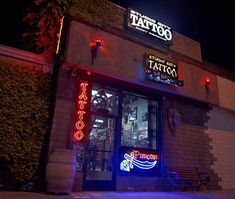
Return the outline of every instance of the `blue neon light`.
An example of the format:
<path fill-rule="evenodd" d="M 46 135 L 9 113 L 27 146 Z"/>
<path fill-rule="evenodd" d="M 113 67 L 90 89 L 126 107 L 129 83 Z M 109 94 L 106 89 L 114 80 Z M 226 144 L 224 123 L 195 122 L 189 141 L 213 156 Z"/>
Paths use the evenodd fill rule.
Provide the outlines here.
<path fill-rule="evenodd" d="M 126 153 L 124 155 L 124 159 L 120 164 L 120 169 L 124 171 L 130 172 L 130 170 L 134 168 L 134 166 L 138 167 L 138 168 L 146 170 L 151 169 L 156 166 L 157 162 L 158 161 L 149 162 L 151 161 L 141 161 L 136 159 L 133 154 L 130 155 Z"/>

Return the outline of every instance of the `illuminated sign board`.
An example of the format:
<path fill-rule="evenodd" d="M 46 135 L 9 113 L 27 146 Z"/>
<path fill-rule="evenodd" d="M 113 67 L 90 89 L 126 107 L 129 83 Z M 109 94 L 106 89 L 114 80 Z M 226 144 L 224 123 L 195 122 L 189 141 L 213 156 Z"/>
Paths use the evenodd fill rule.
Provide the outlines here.
<path fill-rule="evenodd" d="M 121 147 L 119 151 L 120 165 L 120 172 L 129 173 L 159 173 L 160 170 L 159 155 L 155 150 L 144 149 L 127 147 Z"/>
<path fill-rule="evenodd" d="M 85 138 L 86 138 L 87 124 L 88 110 L 90 99 L 90 88 L 89 83 L 88 81 L 80 80 L 78 82 L 78 94 L 76 102 L 76 118 L 74 127 L 73 140 L 75 142 L 84 142 Z"/>
<path fill-rule="evenodd" d="M 150 54 L 148 54 L 147 56 L 146 54 L 145 73 L 147 78 L 154 81 L 172 85 L 177 86 L 183 86 L 183 81 L 179 80 L 178 77 L 178 68 L 177 64 L 174 63 L 161 58 Z"/>
<path fill-rule="evenodd" d="M 149 35 L 164 41 L 167 42 L 172 43 L 173 37 L 173 33 L 172 28 L 156 20 L 139 13 L 140 12 L 137 12 L 132 9 L 128 9 L 128 26 L 132 28 L 136 29 Z"/>

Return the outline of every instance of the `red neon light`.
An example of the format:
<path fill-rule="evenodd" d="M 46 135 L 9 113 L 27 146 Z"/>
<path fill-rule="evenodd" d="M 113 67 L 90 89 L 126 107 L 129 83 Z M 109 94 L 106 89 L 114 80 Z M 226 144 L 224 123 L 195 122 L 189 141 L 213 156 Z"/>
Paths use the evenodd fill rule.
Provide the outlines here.
<path fill-rule="evenodd" d="M 88 100 L 89 99 L 88 94 L 89 91 L 88 88 L 89 85 L 87 81 L 82 81 L 82 79 L 79 83 L 79 91 L 77 100 L 76 105 L 77 108 L 76 113 L 76 119 L 75 123 L 74 130 L 73 140 L 76 142 L 83 140 L 85 136 L 86 125 L 86 121 L 85 121 L 87 116 Z"/>
<path fill-rule="evenodd" d="M 133 155 L 133 157 L 139 159 L 154 160 L 158 160 L 159 158 L 160 157 L 156 154 L 152 154 L 151 153 L 149 154 L 139 152 L 141 151 L 136 150 L 132 150 L 131 155 Z"/>
<path fill-rule="evenodd" d="M 56 54 L 58 54 L 60 45 L 61 35 L 63 26 L 64 16 L 62 16 L 62 18 L 60 20 L 60 27 L 58 35 L 57 43 Z"/>

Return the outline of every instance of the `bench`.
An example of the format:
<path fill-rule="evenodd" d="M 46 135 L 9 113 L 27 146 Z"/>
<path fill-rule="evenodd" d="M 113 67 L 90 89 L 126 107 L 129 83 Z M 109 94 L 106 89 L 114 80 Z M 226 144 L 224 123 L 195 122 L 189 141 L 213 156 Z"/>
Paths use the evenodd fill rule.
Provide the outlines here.
<path fill-rule="evenodd" d="M 174 189 L 178 191 L 181 189 L 181 190 L 186 191 L 188 190 L 193 191 L 200 191 L 200 189 L 203 185 L 204 186 L 208 189 L 209 189 L 208 182 L 209 184 L 209 176 L 200 172 L 198 168 L 180 167 L 182 168 L 176 167 L 178 168 L 173 168 L 165 167 L 165 178 L 167 182 L 169 190 Z"/>

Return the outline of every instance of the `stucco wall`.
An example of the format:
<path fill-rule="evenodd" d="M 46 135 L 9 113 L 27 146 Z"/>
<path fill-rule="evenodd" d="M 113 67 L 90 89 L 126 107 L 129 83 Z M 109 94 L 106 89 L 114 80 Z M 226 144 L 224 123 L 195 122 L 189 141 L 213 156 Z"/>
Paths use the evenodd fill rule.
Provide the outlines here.
<path fill-rule="evenodd" d="M 136 43 L 120 36 L 118 36 L 76 21 L 72 21 L 70 28 L 66 53 L 66 62 L 73 64 L 77 64 L 118 78 L 135 83 L 155 88 L 157 90 L 176 94 L 215 104 L 218 104 L 217 82 L 215 75 L 199 68 L 191 63 L 181 60 L 177 60 L 177 58 L 170 54 L 165 54 L 162 52 L 151 47 L 146 47 L 144 44 Z M 151 81 L 145 78 L 144 65 L 144 55 L 148 54 L 152 54 L 173 62 L 178 63 L 179 79 L 184 81 L 184 87 L 176 87 Z M 92 42 L 97 38 L 101 38 L 102 43 L 97 52 L 96 58 L 93 65 L 92 62 L 92 57 L 91 48 Z M 204 79 L 208 76 L 212 79 L 213 83 L 210 87 L 210 91 L 207 92 L 204 85 Z M 181 45 L 180 41 L 177 45 Z"/>
<path fill-rule="evenodd" d="M 200 43 L 189 38 L 179 33 L 175 32 L 174 31 L 173 37 L 174 39 L 173 44 L 170 48 L 175 51 L 180 53 L 186 56 L 196 60 L 200 62 L 202 61 L 201 52 L 201 50 Z"/>
<path fill-rule="evenodd" d="M 59 75 L 58 83 L 57 86 L 56 99 L 53 118 L 53 123 L 51 129 L 49 152 L 50 153 L 53 149 L 58 148 L 66 148 L 69 146 L 72 139 L 72 134 L 74 122 L 75 108 L 75 101 L 74 103 L 76 92 L 76 78 L 70 75 L 63 72 Z"/>
<path fill-rule="evenodd" d="M 235 110 L 235 82 L 232 81 L 221 77 L 217 76 L 218 88 L 219 100 L 220 106 L 228 109 Z"/>

